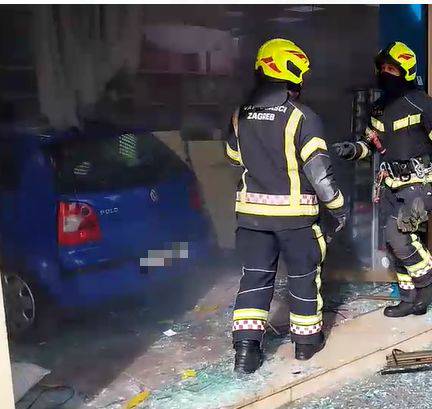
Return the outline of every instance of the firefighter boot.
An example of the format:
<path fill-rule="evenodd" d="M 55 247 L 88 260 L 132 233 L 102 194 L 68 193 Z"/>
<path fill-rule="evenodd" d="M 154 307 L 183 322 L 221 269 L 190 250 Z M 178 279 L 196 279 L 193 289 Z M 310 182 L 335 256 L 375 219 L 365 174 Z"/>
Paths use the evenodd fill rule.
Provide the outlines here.
<path fill-rule="evenodd" d="M 235 356 L 235 360 L 234 371 L 241 373 L 253 373 L 262 365 L 263 361 L 263 352 L 260 345 L 260 342 L 256 340 L 242 340 L 234 343 L 234 348 L 236 352 Z"/>
<path fill-rule="evenodd" d="M 388 317 L 394 317 L 394 318 L 407 316 L 412 314 L 417 315 L 421 315 L 426 314 L 426 307 L 418 306 L 418 308 L 415 308 L 415 304 L 403 301 L 402 301 L 397 305 L 393 306 L 389 306 L 384 309 L 384 315 Z"/>
<path fill-rule="evenodd" d="M 295 359 L 305 361 L 310 359 L 317 353 L 323 349 L 325 345 L 325 341 L 324 336 L 321 332 L 321 336 L 320 343 L 318 344 L 301 344 L 296 342 L 295 345 Z"/>
<path fill-rule="evenodd" d="M 416 314 L 417 315 L 425 314 L 427 310 L 427 308 L 432 302 L 432 284 L 431 284 L 426 287 L 418 289 L 417 291 L 417 295 L 414 303 L 414 307 L 413 307 Z"/>

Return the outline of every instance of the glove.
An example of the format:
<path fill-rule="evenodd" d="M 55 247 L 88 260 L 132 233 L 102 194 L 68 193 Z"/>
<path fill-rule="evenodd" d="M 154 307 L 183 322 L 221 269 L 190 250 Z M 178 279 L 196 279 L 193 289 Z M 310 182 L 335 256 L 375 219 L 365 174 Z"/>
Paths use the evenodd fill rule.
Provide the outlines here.
<path fill-rule="evenodd" d="M 400 230 L 404 233 L 413 232 L 417 231 L 420 224 L 428 220 L 428 214 L 425 209 L 425 205 L 421 197 L 416 197 L 411 204 L 407 204 L 401 207 L 399 210 L 397 218 L 397 225 Z"/>
<path fill-rule="evenodd" d="M 345 227 L 347 222 L 348 216 L 349 215 L 345 214 L 340 216 L 336 219 L 338 224 L 336 228 L 335 229 L 335 233 L 339 232 L 340 231 Z"/>
<path fill-rule="evenodd" d="M 348 217 L 346 214 L 335 217 L 336 221 L 337 221 L 337 225 L 335 229 L 333 234 L 325 234 L 325 240 L 327 244 L 330 244 L 333 240 L 334 234 L 339 232 L 340 231 L 345 227 Z"/>
<path fill-rule="evenodd" d="M 336 143 L 332 145 L 336 153 L 340 158 L 349 160 L 354 158 L 354 157 L 356 153 L 356 147 L 354 143 L 345 141 L 347 142 Z"/>
<path fill-rule="evenodd" d="M 336 221 L 337 225 L 334 231 L 336 233 L 340 231 L 346 226 L 350 211 L 348 207 L 345 206 L 337 210 L 330 211 L 331 214 Z"/>

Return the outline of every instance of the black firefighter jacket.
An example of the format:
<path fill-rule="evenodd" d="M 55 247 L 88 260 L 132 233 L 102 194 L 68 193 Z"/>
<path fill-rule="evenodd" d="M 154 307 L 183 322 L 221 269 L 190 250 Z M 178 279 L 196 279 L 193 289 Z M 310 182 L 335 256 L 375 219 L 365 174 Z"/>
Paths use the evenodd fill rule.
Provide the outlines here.
<path fill-rule="evenodd" d="M 317 221 L 319 213 L 319 199 L 333 214 L 344 213 L 344 198 L 335 181 L 320 118 L 309 108 L 295 101 L 289 100 L 287 89 L 281 84 L 268 84 L 257 89 L 246 104 L 241 106 L 234 112 L 226 145 L 226 154 L 233 163 L 243 168 L 243 173 L 236 195 L 235 208 L 239 226 L 259 230 L 269 230 L 274 231 L 300 228 L 310 226 Z"/>

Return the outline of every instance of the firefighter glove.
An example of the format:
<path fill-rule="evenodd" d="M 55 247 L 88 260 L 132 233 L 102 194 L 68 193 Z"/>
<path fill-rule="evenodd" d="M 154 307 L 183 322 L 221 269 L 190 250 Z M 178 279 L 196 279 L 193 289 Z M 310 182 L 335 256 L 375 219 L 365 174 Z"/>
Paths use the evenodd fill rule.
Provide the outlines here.
<path fill-rule="evenodd" d="M 345 141 L 345 142 L 336 143 L 332 145 L 336 153 L 340 158 L 349 160 L 354 158 L 353 157 L 355 156 L 356 152 L 356 148 L 354 143 Z"/>

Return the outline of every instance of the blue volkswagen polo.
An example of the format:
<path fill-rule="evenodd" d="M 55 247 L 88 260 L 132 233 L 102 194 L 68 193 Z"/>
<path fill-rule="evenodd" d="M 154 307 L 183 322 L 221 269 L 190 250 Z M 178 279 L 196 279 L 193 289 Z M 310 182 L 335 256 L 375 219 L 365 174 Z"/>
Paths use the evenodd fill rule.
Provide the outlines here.
<path fill-rule="evenodd" d="M 35 293 L 42 293 L 59 308 L 77 308 L 97 305 L 117 297 L 137 295 L 149 289 L 155 281 L 165 280 L 189 268 L 194 261 L 207 253 L 209 246 L 209 223 L 202 207 L 197 181 L 193 172 L 172 150 L 151 134 L 127 132 L 110 125 L 88 124 L 82 131 L 72 130 L 64 132 L 11 128 L 3 128 L 0 133 L 0 253 L 9 330 L 18 332 L 30 326 L 35 316 Z"/>

